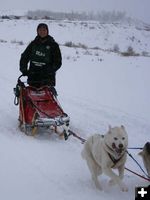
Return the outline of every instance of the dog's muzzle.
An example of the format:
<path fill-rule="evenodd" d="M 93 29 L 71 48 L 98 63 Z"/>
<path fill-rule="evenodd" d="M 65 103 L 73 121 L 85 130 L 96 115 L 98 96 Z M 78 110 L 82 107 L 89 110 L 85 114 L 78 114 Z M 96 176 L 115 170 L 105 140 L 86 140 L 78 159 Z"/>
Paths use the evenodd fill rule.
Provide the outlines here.
<path fill-rule="evenodd" d="M 117 153 L 121 154 L 124 150 L 124 148 L 123 144 L 120 143 L 118 146 L 118 148 L 115 143 L 112 143 L 112 147 Z"/>

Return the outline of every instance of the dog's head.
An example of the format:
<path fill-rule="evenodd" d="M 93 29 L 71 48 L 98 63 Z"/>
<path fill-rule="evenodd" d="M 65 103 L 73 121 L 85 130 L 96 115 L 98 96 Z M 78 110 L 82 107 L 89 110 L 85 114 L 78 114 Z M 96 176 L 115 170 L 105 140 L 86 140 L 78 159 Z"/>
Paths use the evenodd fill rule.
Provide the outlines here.
<path fill-rule="evenodd" d="M 150 176 L 150 142 L 147 142 L 144 146 L 142 152 L 141 150 L 138 154 L 141 156 L 142 156 L 144 164 L 145 167 L 147 171 L 149 176 Z"/>
<path fill-rule="evenodd" d="M 141 156 L 144 156 L 146 154 L 150 156 L 150 142 L 147 142 L 144 146 L 142 151 L 139 152 L 140 157 Z"/>
<path fill-rule="evenodd" d="M 110 125 L 109 128 L 109 129 L 106 135 L 106 141 L 105 141 L 107 145 L 117 153 L 121 154 L 123 152 L 127 149 L 128 143 L 128 138 L 127 133 L 124 126 L 122 125 L 119 127 L 113 127 L 113 129 Z"/>

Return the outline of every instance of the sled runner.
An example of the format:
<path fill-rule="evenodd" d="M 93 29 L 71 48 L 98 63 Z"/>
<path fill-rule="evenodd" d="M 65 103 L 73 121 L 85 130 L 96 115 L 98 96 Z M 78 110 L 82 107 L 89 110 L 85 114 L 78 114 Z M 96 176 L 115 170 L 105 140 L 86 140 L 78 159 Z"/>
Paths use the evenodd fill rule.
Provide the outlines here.
<path fill-rule="evenodd" d="M 30 86 L 21 80 L 22 74 L 18 79 L 18 80 L 17 84 L 15 89 L 14 87 L 15 98 L 15 102 L 14 100 L 15 105 L 19 105 L 19 127 L 21 131 L 25 132 L 25 134 L 30 135 L 35 135 L 37 131 L 39 128 L 52 130 L 60 135 L 64 135 L 64 138 L 67 139 L 69 126 L 69 119 L 68 115 L 64 112 L 58 101 L 57 96 L 57 94 L 55 88 L 47 85 L 44 85 L 40 87 L 36 87 Z"/>

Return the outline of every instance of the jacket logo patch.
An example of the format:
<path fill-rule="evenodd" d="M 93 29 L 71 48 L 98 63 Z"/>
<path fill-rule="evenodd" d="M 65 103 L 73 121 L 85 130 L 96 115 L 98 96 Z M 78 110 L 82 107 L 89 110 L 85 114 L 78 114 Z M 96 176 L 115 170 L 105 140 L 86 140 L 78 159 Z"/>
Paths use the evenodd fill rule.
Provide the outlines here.
<path fill-rule="evenodd" d="M 45 57 L 45 53 L 38 51 L 36 51 L 36 55 L 37 55 L 41 57 Z"/>
<path fill-rule="evenodd" d="M 50 46 L 46 46 L 46 49 L 50 49 Z"/>

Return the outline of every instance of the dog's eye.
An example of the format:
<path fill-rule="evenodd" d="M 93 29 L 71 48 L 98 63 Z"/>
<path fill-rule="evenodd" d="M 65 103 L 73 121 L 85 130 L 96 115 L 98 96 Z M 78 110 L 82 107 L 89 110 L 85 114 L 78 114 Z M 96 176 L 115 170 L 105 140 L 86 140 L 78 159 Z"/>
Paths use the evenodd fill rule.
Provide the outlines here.
<path fill-rule="evenodd" d="M 125 140 L 125 137 L 122 137 L 122 140 Z"/>
<path fill-rule="evenodd" d="M 118 138 L 116 137 L 114 137 L 114 140 L 118 140 Z"/>

